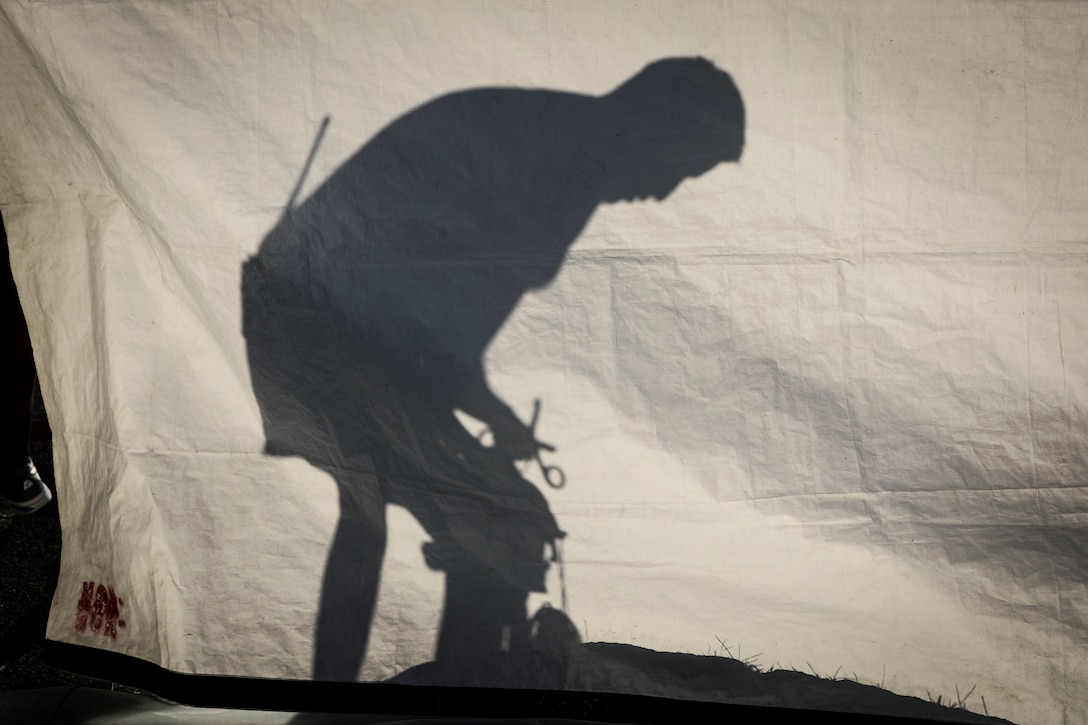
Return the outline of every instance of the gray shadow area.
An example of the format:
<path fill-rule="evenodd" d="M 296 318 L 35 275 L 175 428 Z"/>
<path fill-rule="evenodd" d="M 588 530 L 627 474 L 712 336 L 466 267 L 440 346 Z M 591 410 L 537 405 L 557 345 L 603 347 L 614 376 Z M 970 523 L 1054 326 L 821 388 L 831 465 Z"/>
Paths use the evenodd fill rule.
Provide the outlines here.
<path fill-rule="evenodd" d="M 710 466 L 701 474 L 708 491 L 714 498 L 751 500 L 760 511 L 804 521 L 807 535 L 834 542 L 881 547 L 929 568 L 942 561 L 961 572 L 979 573 L 979 581 L 1009 583 L 1037 593 L 1049 604 L 1032 607 L 1029 617 L 1048 618 L 1082 641 L 1087 627 L 1077 603 L 1088 580 L 1088 539 L 1084 535 L 1083 510 L 1072 503 L 1088 479 L 1088 416 L 1072 408 L 1034 404 L 1030 420 L 1012 410 L 998 380 L 976 375 L 969 386 L 957 386 L 945 370 L 917 370 L 920 377 L 945 382 L 942 387 L 916 391 L 919 399 L 940 396 L 949 418 L 936 419 L 906 405 L 870 378 L 845 379 L 846 371 L 820 368 L 787 349 L 769 355 L 773 329 L 763 338 L 740 330 L 729 310 L 703 306 L 705 292 L 684 279 L 682 269 L 666 281 L 655 280 L 654 289 L 668 289 L 668 296 L 650 297 L 638 280 L 619 280 L 613 287 L 613 299 L 625 313 L 615 321 L 617 380 L 643 379 L 638 391 L 625 388 L 609 393 L 614 405 L 634 419 L 654 420 L 654 443 L 685 460 L 705 459 L 715 451 L 739 461 L 754 485 L 739 489 Z M 973 607 L 1007 616 L 1009 603 L 1002 598 L 1004 590 L 958 577 L 954 585 Z M 718 375 L 684 375 L 687 359 L 717 361 Z M 588 366 L 594 351 L 572 349 L 570 366 Z M 644 373 L 646 356 L 659 361 L 661 374 L 648 381 Z M 874 323 L 861 322 L 855 332 L 880 339 Z M 783 438 L 778 447 L 766 444 L 765 428 Z M 999 361 L 984 359 L 986 370 L 1001 371 Z"/>

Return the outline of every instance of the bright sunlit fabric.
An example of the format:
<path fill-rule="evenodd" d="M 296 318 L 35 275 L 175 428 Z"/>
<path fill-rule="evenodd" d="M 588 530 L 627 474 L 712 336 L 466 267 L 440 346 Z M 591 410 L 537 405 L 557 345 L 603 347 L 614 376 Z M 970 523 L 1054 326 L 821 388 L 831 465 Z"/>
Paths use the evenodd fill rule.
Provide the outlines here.
<path fill-rule="evenodd" d="M 921 698 L 972 692 L 966 707 L 1022 723 L 1088 721 L 1088 5 L 1072 2 L 552 2 L 2 2 L 0 6 L 0 203 L 52 428 L 64 549 L 48 638 L 131 655 L 179 672 L 277 678 L 614 689 L 696 699 L 683 683 L 601 677 L 590 660 L 564 660 L 582 642 L 624 643 L 656 651 L 737 656 L 759 666 L 838 674 Z"/>

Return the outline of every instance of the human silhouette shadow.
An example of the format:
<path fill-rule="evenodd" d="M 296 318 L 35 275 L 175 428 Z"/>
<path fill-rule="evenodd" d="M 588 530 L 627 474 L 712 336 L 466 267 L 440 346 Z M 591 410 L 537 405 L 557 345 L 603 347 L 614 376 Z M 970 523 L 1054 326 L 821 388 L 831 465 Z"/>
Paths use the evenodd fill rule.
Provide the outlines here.
<path fill-rule="evenodd" d="M 542 590 L 556 540 L 564 536 L 540 492 L 520 475 L 513 462 L 534 456 L 543 444 L 488 385 L 482 360 L 490 341 L 524 294 L 554 280 L 570 247 L 600 203 L 666 198 L 683 180 L 740 157 L 744 136 L 744 104 L 730 76 L 699 57 L 656 61 L 601 98 L 547 90 L 487 88 L 448 94 L 409 112 L 379 132 L 298 207 L 292 202 L 243 269 L 244 328 L 253 385 L 262 414 L 268 455 L 299 456 L 333 476 L 339 488 L 340 516 L 325 568 L 315 635 L 313 677 L 324 680 L 355 680 L 366 652 L 385 543 L 385 506 L 396 503 L 411 512 L 432 539 L 424 551 L 428 566 L 446 572 L 447 585 L 434 665 L 443 684 L 495 684 L 502 653 L 526 648 L 534 633 L 525 611 L 528 592 Z M 495 445 L 486 448 L 459 424 L 454 409 L 486 423 Z"/>

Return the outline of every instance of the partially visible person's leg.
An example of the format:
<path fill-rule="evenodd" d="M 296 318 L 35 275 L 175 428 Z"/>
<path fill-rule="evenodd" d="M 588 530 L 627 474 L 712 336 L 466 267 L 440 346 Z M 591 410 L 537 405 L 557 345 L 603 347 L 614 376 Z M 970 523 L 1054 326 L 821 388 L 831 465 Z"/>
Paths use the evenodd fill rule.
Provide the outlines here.
<path fill-rule="evenodd" d="M 11 271 L 6 231 L 0 216 L 0 236 L 2 243 L 2 268 L 0 272 L 0 333 L 4 339 L 6 378 L 0 385 L 0 418 L 3 422 L 0 431 L 0 501 L 20 513 L 29 514 L 47 505 L 52 499 L 51 493 L 41 480 L 28 455 L 32 408 L 36 379 L 31 343 Z"/>

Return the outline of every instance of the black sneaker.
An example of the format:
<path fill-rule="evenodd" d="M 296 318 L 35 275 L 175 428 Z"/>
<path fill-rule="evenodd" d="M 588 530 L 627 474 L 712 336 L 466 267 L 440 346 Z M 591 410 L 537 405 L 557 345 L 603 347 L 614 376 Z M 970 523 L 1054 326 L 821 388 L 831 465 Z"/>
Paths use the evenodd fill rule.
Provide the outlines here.
<path fill-rule="evenodd" d="M 52 494 L 40 477 L 32 461 L 28 457 L 26 465 L 22 467 L 4 477 L 0 484 L 0 501 L 6 504 L 20 514 L 31 514 L 47 505 L 52 499 Z"/>

